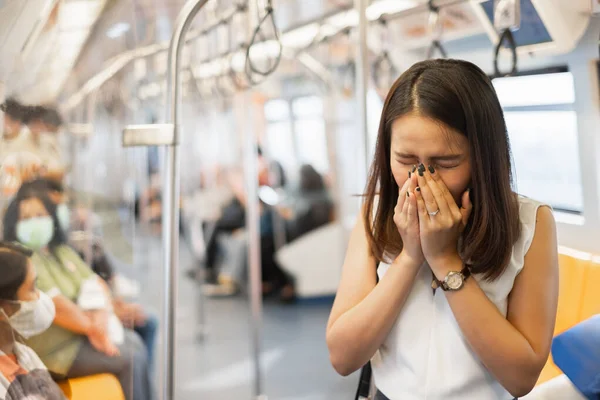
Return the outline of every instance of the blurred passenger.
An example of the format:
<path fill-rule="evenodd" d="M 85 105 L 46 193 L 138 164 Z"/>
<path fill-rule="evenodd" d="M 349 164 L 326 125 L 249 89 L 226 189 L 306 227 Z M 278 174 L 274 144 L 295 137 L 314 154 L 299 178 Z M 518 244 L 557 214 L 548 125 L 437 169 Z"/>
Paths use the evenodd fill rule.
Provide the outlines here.
<path fill-rule="evenodd" d="M 279 294 L 281 300 L 288 302 L 295 300 L 295 287 L 293 278 L 281 268 L 275 258 L 275 236 L 274 224 L 277 213 L 274 207 L 260 201 L 260 217 L 259 222 L 261 255 L 262 287 L 263 295 Z M 231 231 L 226 246 L 228 251 L 222 266 L 218 272 L 216 285 L 209 284 L 205 286 L 205 293 L 210 296 L 226 296 L 238 293 L 246 280 L 247 268 L 246 258 L 248 244 L 247 235 L 238 228 Z M 266 185 L 276 189 L 283 188 L 286 182 L 285 173 L 280 163 L 274 161 L 268 167 L 259 151 L 259 170 L 258 179 L 260 187 Z M 245 192 L 239 182 L 232 185 L 242 214 L 239 219 L 245 223 L 245 207 L 246 201 Z"/>
<path fill-rule="evenodd" d="M 39 399 L 48 400 L 65 400 L 64 395 L 52 379 L 45 366 L 36 353 L 20 341 L 42 333 L 50 327 L 54 319 L 55 309 L 53 302 L 47 295 L 36 288 L 36 273 L 31 261 L 31 251 L 17 244 L 5 242 L 0 242 L 0 398 L 16 400 L 28 399 L 30 395 L 44 395 Z"/>
<path fill-rule="evenodd" d="M 56 311 L 55 323 L 45 332 L 30 338 L 27 342 L 38 354 L 50 371 L 58 377 L 73 378 L 101 373 L 112 373 L 119 379 L 127 400 L 152 400 L 154 396 L 150 375 L 147 351 L 140 337 L 133 331 L 124 328 L 114 314 L 112 297 L 107 286 L 81 259 L 71 248 L 65 245 L 65 239 L 56 212 L 56 206 L 47 195 L 19 192 L 9 207 L 4 219 L 4 239 L 20 242 L 34 251 L 33 261 L 37 274 L 37 287 L 52 298 Z"/>
<path fill-rule="evenodd" d="M 114 295 L 113 300 L 114 312 L 126 327 L 132 329 L 140 335 L 146 346 L 150 368 L 154 361 L 154 354 L 158 323 L 158 319 L 154 316 L 146 313 L 139 304 L 130 303 Z M 59 226 L 63 234 L 61 238 L 66 240 L 69 230 L 71 219 L 64 188 L 59 182 L 49 179 L 39 179 L 24 184 L 19 191 L 19 195 L 25 197 L 38 194 L 48 196 L 56 206 L 56 214 Z M 107 255 L 100 243 L 94 241 L 92 245 L 92 258 L 91 269 L 106 282 L 114 294 L 116 275 Z M 65 242 L 61 242 L 57 245 L 69 246 Z M 79 253 L 79 257 L 83 258 L 83 254 Z"/>
<path fill-rule="evenodd" d="M 199 270 L 190 273 L 191 277 L 195 277 L 199 274 L 206 274 L 205 282 L 212 283 L 216 283 L 218 276 L 216 265 L 219 253 L 219 245 L 217 239 L 222 235 L 229 235 L 236 231 L 245 227 L 246 221 L 245 209 L 246 207 L 246 198 L 244 181 L 242 171 L 231 171 L 228 178 L 228 184 L 233 195 L 229 203 L 224 207 L 218 220 L 213 223 L 207 223 L 205 226 L 205 258 Z M 259 185 L 264 184 L 268 184 L 269 176 L 269 171 L 267 163 L 262 154 L 262 150 L 258 147 L 257 152 L 258 174 Z"/>
<path fill-rule="evenodd" d="M 0 140 L 0 185 L 5 198 L 12 196 L 18 189 L 23 181 L 39 175 L 43 164 L 41 159 L 36 155 L 27 150 L 30 146 L 30 134 L 27 128 L 23 123 L 26 117 L 27 108 L 14 99 L 8 98 L 0 107 L 4 114 L 4 122 L 2 134 L 2 140 Z"/>
<path fill-rule="evenodd" d="M 364 205 L 350 238 L 341 281 L 327 327 L 327 342 L 333 367 L 342 375 L 349 375 L 370 361 L 378 393 L 375 399 L 511 399 L 525 396 L 534 387 L 549 356 L 556 316 L 558 292 L 558 262 L 556 228 L 551 208 L 542 203 L 517 195 L 512 189 L 510 145 L 502 109 L 492 83 L 486 74 L 474 64 L 459 60 L 437 59 L 415 63 L 393 85 L 383 107 L 374 158 L 364 197 Z"/>
<path fill-rule="evenodd" d="M 0 106 L 0 110 L 4 113 L 4 121 L 0 151 L 0 161 L 8 154 L 18 151 L 27 139 L 27 133 L 23 123 L 26 115 L 26 107 L 24 106 L 14 99 L 9 98 Z"/>
<path fill-rule="evenodd" d="M 311 231 L 328 223 L 332 220 L 334 206 L 324 182 L 323 177 L 310 165 L 303 165 L 300 170 L 300 179 L 299 190 L 293 194 L 292 203 L 289 208 L 281 210 L 281 214 L 287 219 L 286 227 L 287 239 L 291 241 Z"/>
<path fill-rule="evenodd" d="M 57 133 L 62 124 L 62 119 L 56 110 L 42 106 L 33 106 L 28 108 L 26 113 L 24 122 L 26 123 L 30 133 L 30 142 L 27 150 L 36 155 L 41 159 L 43 166 L 46 170 L 44 175 L 60 181 L 64 175 L 64 161 L 61 152 Z"/>

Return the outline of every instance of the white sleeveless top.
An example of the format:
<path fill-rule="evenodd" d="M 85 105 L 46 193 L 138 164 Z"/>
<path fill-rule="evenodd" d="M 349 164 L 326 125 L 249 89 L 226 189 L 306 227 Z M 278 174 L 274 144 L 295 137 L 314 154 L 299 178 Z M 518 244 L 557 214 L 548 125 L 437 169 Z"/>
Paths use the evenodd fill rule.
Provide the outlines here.
<path fill-rule="evenodd" d="M 431 288 L 432 276 L 430 268 L 423 266 L 391 332 L 371 361 L 376 387 L 391 400 L 463 400 L 467 399 L 508 400 L 513 398 L 489 372 L 469 346 L 457 322 L 442 290 L 437 290 L 434 295 Z M 513 247 L 512 256 L 508 267 L 501 277 L 493 282 L 483 281 L 480 276 L 473 276 L 487 296 L 506 318 L 508 305 L 507 301 L 516 277 L 523 268 L 525 256 L 533 239 L 538 208 L 544 204 L 519 196 L 519 211 L 522 228 L 520 237 Z M 389 268 L 388 264 L 380 263 L 378 270 L 379 279 L 383 278 Z"/>

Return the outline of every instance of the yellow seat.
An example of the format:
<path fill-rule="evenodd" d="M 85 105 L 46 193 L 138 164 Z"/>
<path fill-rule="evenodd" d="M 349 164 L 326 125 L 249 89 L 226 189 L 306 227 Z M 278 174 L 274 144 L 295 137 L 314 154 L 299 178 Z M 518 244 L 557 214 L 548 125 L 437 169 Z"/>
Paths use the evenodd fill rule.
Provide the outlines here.
<path fill-rule="evenodd" d="M 108 374 L 100 374 L 80 378 L 72 379 L 58 383 L 68 400 L 124 400 L 125 398 L 119 382 L 115 376 Z"/>
<path fill-rule="evenodd" d="M 559 255 L 559 293 L 556 323 L 554 333 L 556 335 L 565 331 L 580 322 L 580 314 L 583 291 L 584 284 L 590 262 L 590 256 L 583 253 L 578 257 L 568 254 L 563 253 Z"/>
<path fill-rule="evenodd" d="M 599 288 L 600 282 L 600 257 L 595 257 L 588 267 L 584 282 L 582 297 L 582 301 L 579 319 L 579 321 L 584 321 L 595 315 L 600 314 L 600 292 Z"/>
<path fill-rule="evenodd" d="M 556 322 L 554 334 L 559 334 L 594 315 L 600 313 L 600 293 L 597 289 L 600 284 L 600 259 L 593 258 L 591 254 L 576 251 L 571 249 L 561 248 L 559 254 L 559 295 Z M 550 356 L 538 380 L 538 385 L 562 374 L 561 370 L 556 366 Z"/>

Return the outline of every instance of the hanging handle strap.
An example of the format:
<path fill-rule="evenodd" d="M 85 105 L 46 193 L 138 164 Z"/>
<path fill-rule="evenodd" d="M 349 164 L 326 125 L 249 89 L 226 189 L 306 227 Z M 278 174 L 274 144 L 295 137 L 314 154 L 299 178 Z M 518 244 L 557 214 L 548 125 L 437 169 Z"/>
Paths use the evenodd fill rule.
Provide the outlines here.
<path fill-rule="evenodd" d="M 448 58 L 447 53 L 445 49 L 439 40 L 434 40 L 428 49 L 427 54 L 427 59 L 429 59 L 433 58 L 433 56 L 436 50 L 437 50 L 442 57 L 443 58 Z"/>
<path fill-rule="evenodd" d="M 434 5 L 433 0 L 429 0 L 428 5 L 430 14 L 429 15 L 429 29 L 432 40 L 430 47 L 428 48 L 426 58 L 429 59 L 433 58 L 436 49 L 442 57 L 447 59 L 447 53 L 445 49 L 441 43 L 441 39 L 443 32 L 443 23 L 440 16 L 440 11 L 439 7 Z"/>
<path fill-rule="evenodd" d="M 497 77 L 508 76 L 516 74 L 517 70 L 517 65 L 518 59 L 517 52 L 517 48 L 515 40 L 511 30 L 507 28 L 503 31 L 495 48 L 494 65 L 495 76 Z M 502 73 L 499 68 L 498 63 L 499 58 L 500 50 L 502 46 L 505 41 L 507 41 L 512 55 L 512 67 L 509 73 Z"/>

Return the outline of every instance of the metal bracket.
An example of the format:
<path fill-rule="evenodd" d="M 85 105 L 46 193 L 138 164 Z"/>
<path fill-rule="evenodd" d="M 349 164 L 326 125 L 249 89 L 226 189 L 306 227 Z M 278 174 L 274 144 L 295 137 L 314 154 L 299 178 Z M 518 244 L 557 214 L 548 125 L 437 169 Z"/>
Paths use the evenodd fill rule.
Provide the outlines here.
<path fill-rule="evenodd" d="M 176 145 L 175 124 L 147 124 L 145 125 L 130 125 L 124 128 L 123 133 L 122 142 L 124 147 L 147 146 L 172 146 Z"/>
<path fill-rule="evenodd" d="M 67 132 L 73 136 L 79 138 L 87 138 L 92 136 L 94 129 L 92 124 L 82 123 L 70 123 L 67 128 Z"/>
<path fill-rule="evenodd" d="M 494 0 L 494 25 L 497 30 L 501 32 L 507 29 L 515 30 L 519 29 L 521 20 L 520 9 L 520 0 Z"/>

